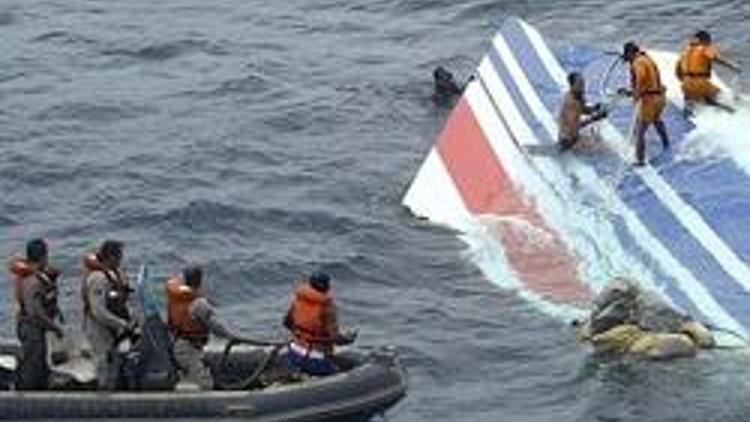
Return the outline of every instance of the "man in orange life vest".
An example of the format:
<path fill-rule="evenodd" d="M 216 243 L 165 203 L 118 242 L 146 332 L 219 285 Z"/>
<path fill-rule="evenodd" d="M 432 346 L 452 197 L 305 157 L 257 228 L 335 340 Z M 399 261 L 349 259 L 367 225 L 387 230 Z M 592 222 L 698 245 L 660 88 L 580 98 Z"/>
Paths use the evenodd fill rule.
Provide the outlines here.
<path fill-rule="evenodd" d="M 56 282 L 59 272 L 48 265 L 48 246 L 41 238 L 29 241 L 26 248 L 26 259 L 16 258 L 10 262 L 10 271 L 18 306 L 17 319 L 17 333 L 21 346 L 20 362 L 17 371 L 16 390 L 44 390 L 48 388 L 50 371 L 47 361 L 47 345 L 45 333 L 50 330 L 59 337 L 63 336 L 62 327 L 54 320 L 60 316 L 57 299 L 57 286 Z"/>
<path fill-rule="evenodd" d="M 289 309 L 284 320 L 284 324 L 292 333 L 293 339 L 289 346 L 287 356 L 290 364 L 304 372 L 313 375 L 328 375 L 336 372 L 337 368 L 332 360 L 334 353 L 334 345 L 344 345 L 353 343 L 356 338 L 356 331 L 343 333 L 339 330 L 334 299 L 330 292 L 330 277 L 324 273 L 316 272 L 311 275 L 302 283 L 296 289 Z"/>
<path fill-rule="evenodd" d="M 120 241 L 107 240 L 100 247 L 98 252 L 85 255 L 83 261 L 85 274 L 81 291 L 83 306 L 84 330 L 90 343 L 97 370 L 97 381 L 100 388 L 111 390 L 116 388 L 119 381 L 118 377 L 122 360 L 117 350 L 118 342 L 136 331 L 137 323 L 131 316 L 128 307 L 128 299 L 132 290 L 120 268 L 123 256 L 123 245 Z"/>
<path fill-rule="evenodd" d="M 636 161 L 635 166 L 645 166 L 645 134 L 649 126 L 653 124 L 661 138 L 663 149 L 669 149 L 669 142 L 666 127 L 661 119 L 661 114 L 666 104 L 666 91 L 661 82 L 659 71 L 653 60 L 633 42 L 627 42 L 623 48 L 623 59 L 630 63 L 631 90 L 622 88 L 618 91 L 622 94 L 633 97 L 635 101 L 635 113 Z"/>
<path fill-rule="evenodd" d="M 740 66 L 722 56 L 716 44 L 712 43 L 711 35 L 706 31 L 698 31 L 683 49 L 675 69 L 676 76 L 680 80 L 685 102 L 686 110 L 690 110 L 694 102 L 702 102 L 722 108 L 729 111 L 734 111 L 734 109 L 717 101 L 720 89 L 710 81 L 713 61 L 737 72 L 741 72 Z"/>
<path fill-rule="evenodd" d="M 176 362 L 182 372 L 183 380 L 196 384 L 202 389 L 212 389 L 213 381 L 210 371 L 203 362 L 203 349 L 209 339 L 210 334 L 229 339 L 235 339 L 239 337 L 218 321 L 215 315 L 215 309 L 202 294 L 201 290 L 203 273 L 200 267 L 188 267 L 183 272 L 184 283 L 178 278 L 174 277 L 167 280 L 165 288 L 167 299 L 168 324 L 174 335 L 175 339 L 173 347 Z"/>

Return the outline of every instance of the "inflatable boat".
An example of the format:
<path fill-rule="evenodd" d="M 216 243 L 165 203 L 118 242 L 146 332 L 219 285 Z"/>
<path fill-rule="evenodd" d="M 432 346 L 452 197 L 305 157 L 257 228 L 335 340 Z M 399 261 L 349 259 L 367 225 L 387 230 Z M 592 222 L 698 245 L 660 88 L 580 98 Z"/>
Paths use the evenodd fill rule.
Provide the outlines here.
<path fill-rule="evenodd" d="M 617 55 L 604 51 L 618 46 L 575 45 L 558 41 L 550 43 L 531 25 L 513 16 L 504 22 L 489 44 L 489 50 L 476 68 L 403 199 L 403 204 L 416 216 L 456 229 L 469 248 L 471 257 L 492 283 L 517 292 L 540 311 L 568 320 L 583 316 L 592 299 L 612 278 L 622 274 L 634 279 L 673 305 L 700 320 L 747 338 L 750 321 L 750 231 L 741 229 L 750 225 L 750 158 L 747 154 L 750 114 L 747 105 L 739 104 L 735 114 L 704 108 L 688 119 L 682 109 L 682 96 L 674 71 L 679 44 L 661 52 L 644 46 L 657 63 L 670 102 L 662 115 L 673 147 L 664 151 L 651 129 L 647 135 L 649 166 L 633 167 L 634 149 L 632 139 L 633 101 L 613 98 L 618 87 L 629 87 L 628 71 Z M 599 147 L 586 153 L 557 153 L 557 113 L 567 86 L 566 73 L 579 71 L 586 80 L 588 102 L 606 104 L 610 117 L 594 125 Z"/>
<path fill-rule="evenodd" d="M 325 377 L 310 377 L 292 372 L 285 366 L 285 357 L 278 354 L 279 349 L 234 348 L 229 344 L 223 349 L 210 349 L 205 356 L 217 386 L 214 391 L 200 391 L 195 388 L 178 384 L 175 389 L 151 391 L 144 386 L 143 391 L 97 392 L 93 382 L 79 383 L 64 377 L 53 381 L 53 390 L 41 392 L 21 392 L 12 390 L 14 372 L 6 367 L 0 371 L 0 418 L 17 420 L 63 418 L 72 419 L 123 418 L 238 418 L 249 421 L 345 421 L 366 420 L 383 413 L 405 396 L 407 384 L 406 373 L 392 350 L 385 349 L 370 351 L 343 351 L 335 357 L 340 373 Z M 15 344 L 0 345 L 0 358 L 7 363 L 18 350 Z"/>

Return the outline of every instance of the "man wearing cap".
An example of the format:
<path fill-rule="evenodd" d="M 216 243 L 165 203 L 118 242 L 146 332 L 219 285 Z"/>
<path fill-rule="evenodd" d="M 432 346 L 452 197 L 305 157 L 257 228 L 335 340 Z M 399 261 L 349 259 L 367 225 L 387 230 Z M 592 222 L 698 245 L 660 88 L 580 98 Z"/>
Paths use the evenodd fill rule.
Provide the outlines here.
<path fill-rule="evenodd" d="M 623 48 L 623 59 L 630 64 L 631 89 L 619 89 L 620 93 L 634 98 L 636 118 L 635 126 L 636 146 L 636 166 L 645 166 L 645 134 L 649 126 L 653 124 L 661 138 L 663 149 L 669 149 L 669 142 L 666 127 L 661 119 L 661 114 L 666 104 L 665 88 L 662 84 L 658 68 L 653 60 L 632 41 L 625 44 Z"/>
<path fill-rule="evenodd" d="M 703 30 L 696 33 L 683 49 L 675 69 L 676 76 L 681 82 L 681 87 L 685 100 L 686 110 L 690 110 L 693 103 L 701 102 L 721 107 L 729 111 L 734 111 L 734 109 L 718 102 L 717 97 L 721 90 L 711 82 L 712 66 L 714 62 L 727 67 L 736 72 L 740 73 L 741 69 L 738 64 L 725 58 L 719 51 L 718 46 L 713 42 L 709 32 Z"/>
<path fill-rule="evenodd" d="M 290 364 L 307 374 L 322 376 L 334 373 L 338 370 L 332 360 L 335 345 L 344 345 L 353 343 L 356 337 L 356 331 L 342 333 L 339 329 L 334 300 L 330 290 L 330 278 L 326 273 L 315 272 L 304 280 L 295 290 L 291 304 L 284 320 L 285 327 L 291 331 L 293 339 L 289 347 L 287 356 Z"/>

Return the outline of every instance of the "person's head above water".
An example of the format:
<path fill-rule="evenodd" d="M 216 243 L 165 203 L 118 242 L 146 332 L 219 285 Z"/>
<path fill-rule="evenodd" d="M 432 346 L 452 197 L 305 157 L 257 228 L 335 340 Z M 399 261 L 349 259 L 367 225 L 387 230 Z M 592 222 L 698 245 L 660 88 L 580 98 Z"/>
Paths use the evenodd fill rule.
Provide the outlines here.
<path fill-rule="evenodd" d="M 436 94 L 446 96 L 457 95 L 461 93 L 461 89 L 456 82 L 453 74 L 440 65 L 433 71 L 433 75 L 435 86 L 435 90 Z"/>

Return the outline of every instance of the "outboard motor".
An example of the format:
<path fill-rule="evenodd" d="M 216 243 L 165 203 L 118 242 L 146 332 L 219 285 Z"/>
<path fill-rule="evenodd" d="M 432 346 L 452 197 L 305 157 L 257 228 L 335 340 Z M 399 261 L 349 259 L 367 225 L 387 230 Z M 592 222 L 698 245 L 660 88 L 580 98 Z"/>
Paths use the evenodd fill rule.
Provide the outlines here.
<path fill-rule="evenodd" d="M 130 350 L 124 353 L 121 371 L 121 379 L 122 387 L 127 390 L 172 390 L 178 381 L 177 369 L 174 363 L 171 338 L 168 328 L 158 315 L 151 315 L 145 319 L 141 335 Z"/>

